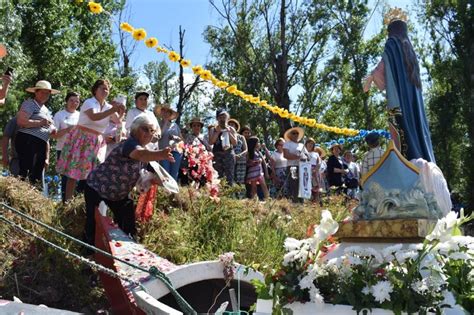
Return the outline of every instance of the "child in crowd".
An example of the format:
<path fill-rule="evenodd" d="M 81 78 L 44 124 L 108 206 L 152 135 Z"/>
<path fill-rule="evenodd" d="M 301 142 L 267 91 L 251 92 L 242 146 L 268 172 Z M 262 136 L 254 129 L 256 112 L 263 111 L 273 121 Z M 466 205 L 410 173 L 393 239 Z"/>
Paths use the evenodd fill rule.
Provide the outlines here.
<path fill-rule="evenodd" d="M 257 185 L 260 185 L 264 194 L 264 199 L 268 198 L 268 189 L 264 177 L 263 170 L 262 166 L 263 158 L 258 151 L 259 147 L 259 139 L 256 137 L 250 137 L 247 142 L 248 150 L 247 168 L 246 183 L 251 185 L 251 189 L 250 198 L 253 199 L 257 192 Z"/>

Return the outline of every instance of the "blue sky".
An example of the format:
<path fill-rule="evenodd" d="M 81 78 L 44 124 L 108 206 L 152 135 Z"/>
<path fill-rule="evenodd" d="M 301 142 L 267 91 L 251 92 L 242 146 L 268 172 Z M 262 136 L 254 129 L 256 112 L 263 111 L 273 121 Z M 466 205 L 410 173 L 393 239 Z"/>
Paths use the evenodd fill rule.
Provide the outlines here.
<path fill-rule="evenodd" d="M 210 59 L 209 46 L 203 39 L 202 33 L 208 25 L 220 25 L 220 17 L 210 4 L 208 0 L 128 0 L 131 12 L 129 23 L 136 28 L 142 27 L 146 29 L 149 36 L 153 36 L 159 39 L 161 45 L 170 46 L 177 50 L 178 48 L 178 33 L 180 24 L 185 30 L 185 57 L 193 62 L 193 64 L 204 64 Z M 160 61 L 164 59 L 166 55 L 157 53 L 152 49 L 147 48 L 143 43 L 139 43 L 132 58 L 132 67 L 137 68 L 150 61 Z M 368 36 L 379 31 L 382 26 L 382 18 L 379 12 L 375 12 L 373 17 L 367 28 L 366 32 Z M 398 6 L 405 10 L 410 6 L 414 4 L 414 0 L 390 0 L 385 2 L 392 6 Z M 376 2 L 383 3 L 383 1 L 369 0 L 369 5 L 373 6 Z M 177 70 L 176 63 L 169 63 L 173 70 Z M 221 0 L 215 0 L 218 4 Z"/>

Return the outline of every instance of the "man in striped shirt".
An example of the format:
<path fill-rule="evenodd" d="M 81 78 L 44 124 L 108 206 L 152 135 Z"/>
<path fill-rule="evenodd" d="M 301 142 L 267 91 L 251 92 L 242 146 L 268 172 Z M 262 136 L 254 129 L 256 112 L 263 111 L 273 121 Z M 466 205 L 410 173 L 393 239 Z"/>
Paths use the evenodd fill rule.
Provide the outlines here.
<path fill-rule="evenodd" d="M 368 172 L 380 159 L 385 152 L 380 148 L 379 138 L 379 134 L 376 132 L 371 132 L 364 138 L 369 147 L 369 150 L 364 156 L 361 168 L 361 176 L 363 176 L 368 173 Z"/>

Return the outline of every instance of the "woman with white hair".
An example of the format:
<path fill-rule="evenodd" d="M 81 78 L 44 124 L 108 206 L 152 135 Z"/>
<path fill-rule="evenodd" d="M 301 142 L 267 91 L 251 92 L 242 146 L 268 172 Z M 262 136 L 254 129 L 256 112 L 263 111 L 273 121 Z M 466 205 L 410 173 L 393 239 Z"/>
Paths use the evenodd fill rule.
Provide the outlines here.
<path fill-rule="evenodd" d="M 129 198 L 129 194 L 139 178 L 141 169 L 145 168 L 150 161 L 159 161 L 163 160 L 174 162 L 170 147 L 158 151 L 150 150 L 145 146 L 150 143 L 158 129 L 156 122 L 151 119 L 148 115 L 140 115 L 133 122 L 130 129 L 130 135 L 128 139 L 117 146 L 110 154 L 103 163 L 89 173 L 87 179 L 87 183 L 84 191 L 86 207 L 86 222 L 84 234 L 85 241 L 93 245 L 94 243 L 95 226 L 94 213 L 95 209 L 102 200 L 111 209 L 114 215 L 114 220 L 125 233 L 133 235 L 136 233 L 135 224 L 135 208 L 134 201 Z"/>

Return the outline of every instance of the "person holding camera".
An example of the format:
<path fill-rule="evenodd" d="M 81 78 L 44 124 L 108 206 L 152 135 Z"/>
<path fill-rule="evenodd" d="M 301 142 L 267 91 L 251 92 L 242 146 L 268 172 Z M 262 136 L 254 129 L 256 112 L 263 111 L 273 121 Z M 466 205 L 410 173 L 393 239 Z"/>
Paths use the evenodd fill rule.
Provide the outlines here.
<path fill-rule="evenodd" d="M 214 163 L 214 167 L 218 173 L 220 178 L 225 177 L 228 185 L 233 185 L 234 183 L 235 158 L 234 147 L 237 143 L 237 133 L 235 129 L 228 124 L 230 117 L 228 113 L 225 109 L 218 109 L 216 112 L 217 126 L 216 126 L 210 130 L 210 144 L 213 145 Z"/>
<path fill-rule="evenodd" d="M 13 73 L 13 69 L 9 67 L 8 67 L 3 76 L 2 77 L 2 85 L 0 88 L 0 105 L 3 105 L 7 96 L 10 84 L 12 80 Z M 7 55 L 7 51 L 6 47 L 2 44 L 0 44 L 0 59 L 1 59 Z"/>
<path fill-rule="evenodd" d="M 43 177 L 43 171 L 47 163 L 48 158 L 49 138 L 51 134 L 56 132 L 53 122 L 53 119 L 49 109 L 45 105 L 51 94 L 57 94 L 61 92 L 51 88 L 50 82 L 44 80 L 40 80 L 32 87 L 26 89 L 27 92 L 34 93 L 34 97 L 23 102 L 19 111 L 16 116 L 19 129 L 15 141 L 15 147 L 18 154 L 20 170 L 18 175 L 23 179 L 28 178 L 31 183 L 35 184 L 42 183 Z"/>
<path fill-rule="evenodd" d="M 7 71 L 2 77 L 2 85 L 0 89 L 0 105 L 3 105 L 8 94 L 9 87 L 12 80 L 12 77 L 9 73 L 8 75 L 8 69 Z"/>

